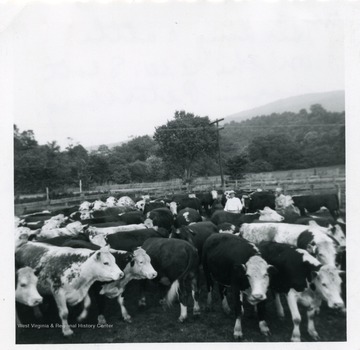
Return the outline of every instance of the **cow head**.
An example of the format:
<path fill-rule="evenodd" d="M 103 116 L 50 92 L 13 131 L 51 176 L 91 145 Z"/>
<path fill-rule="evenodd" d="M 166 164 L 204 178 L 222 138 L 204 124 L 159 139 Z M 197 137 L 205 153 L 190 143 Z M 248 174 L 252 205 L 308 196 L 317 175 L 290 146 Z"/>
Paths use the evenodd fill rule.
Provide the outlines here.
<path fill-rule="evenodd" d="M 330 231 L 328 232 L 328 236 L 334 240 L 337 250 L 340 251 L 345 250 L 346 246 L 346 237 L 342 229 L 339 224 L 335 224 L 334 226 L 330 225 L 329 226 Z"/>
<path fill-rule="evenodd" d="M 138 247 L 133 253 L 133 258 L 124 269 L 126 275 L 130 275 L 134 279 L 152 279 L 156 277 L 157 273 L 151 264 L 151 260 L 149 256 L 144 249 Z"/>
<path fill-rule="evenodd" d="M 90 210 L 91 203 L 87 201 L 84 201 L 79 207 L 79 211 L 82 211 L 86 210 L 86 211 Z"/>
<path fill-rule="evenodd" d="M 177 215 L 177 203 L 174 201 L 173 201 L 169 204 L 169 208 L 172 214 L 175 216 Z"/>
<path fill-rule="evenodd" d="M 91 255 L 88 260 L 88 267 L 93 275 L 100 281 L 104 282 L 109 281 L 121 279 L 124 275 L 124 272 L 120 270 L 115 261 L 114 256 L 110 252 L 108 246 L 105 246 Z"/>
<path fill-rule="evenodd" d="M 257 211 L 260 213 L 259 221 L 269 221 L 280 222 L 284 220 L 284 217 L 279 214 L 274 210 L 269 207 L 266 207 L 262 210 Z"/>
<path fill-rule="evenodd" d="M 96 210 L 103 210 L 107 208 L 107 206 L 104 202 L 100 200 L 97 200 L 93 202 L 93 208 L 91 208 L 95 211 Z"/>
<path fill-rule="evenodd" d="M 87 220 L 93 218 L 93 216 L 91 212 L 92 211 L 81 211 L 80 214 L 80 220 Z"/>
<path fill-rule="evenodd" d="M 243 267 L 250 286 L 251 287 L 244 291 L 250 304 L 254 305 L 261 301 L 266 299 L 266 295 L 269 285 L 270 280 L 269 273 L 273 271 L 273 267 L 267 264 L 267 263 L 262 257 L 258 255 L 253 255 Z"/>
<path fill-rule="evenodd" d="M 212 199 L 215 200 L 218 198 L 218 192 L 216 190 L 212 190 L 211 193 Z"/>
<path fill-rule="evenodd" d="M 74 221 L 76 222 L 71 223 L 66 226 L 66 228 L 71 234 L 75 236 L 76 235 L 85 231 L 83 230 L 88 226 L 86 225 L 81 225 L 83 224 L 79 221 Z"/>
<path fill-rule="evenodd" d="M 28 306 L 33 307 L 42 303 L 43 299 L 36 289 L 38 279 L 34 272 L 33 268 L 25 267 L 18 270 L 16 274 L 16 289 L 15 293 L 16 301 L 23 304 Z"/>
<path fill-rule="evenodd" d="M 106 203 L 107 207 L 115 207 L 117 202 L 116 198 L 112 196 L 111 196 L 106 199 Z"/>
<path fill-rule="evenodd" d="M 328 306 L 331 308 L 345 310 L 344 305 L 343 299 L 341 297 L 341 282 L 342 282 L 340 274 L 344 272 L 338 270 L 333 266 L 328 265 L 324 265 L 317 271 L 312 271 L 312 279 L 310 287 L 318 292 L 321 296 L 323 300 L 327 302 Z"/>
<path fill-rule="evenodd" d="M 136 201 L 135 207 L 139 210 L 143 212 L 145 207 L 145 205 L 146 203 L 144 199 L 141 200 L 137 202 Z"/>

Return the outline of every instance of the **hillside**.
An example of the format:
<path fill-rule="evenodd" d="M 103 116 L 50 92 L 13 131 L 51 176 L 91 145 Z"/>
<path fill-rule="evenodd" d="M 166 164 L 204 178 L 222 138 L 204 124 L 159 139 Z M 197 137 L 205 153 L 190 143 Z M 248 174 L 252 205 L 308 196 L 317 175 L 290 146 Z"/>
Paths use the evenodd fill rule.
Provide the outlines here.
<path fill-rule="evenodd" d="M 256 116 L 267 115 L 274 113 L 292 112 L 296 113 L 303 109 L 309 110 L 309 107 L 314 104 L 321 104 L 326 111 L 335 112 L 343 112 L 345 109 L 345 91 L 341 90 L 336 91 L 319 93 L 313 93 L 295 96 L 278 100 L 268 104 L 255 108 L 230 115 L 225 118 L 224 122 L 228 123 L 232 121 L 239 122 Z"/>

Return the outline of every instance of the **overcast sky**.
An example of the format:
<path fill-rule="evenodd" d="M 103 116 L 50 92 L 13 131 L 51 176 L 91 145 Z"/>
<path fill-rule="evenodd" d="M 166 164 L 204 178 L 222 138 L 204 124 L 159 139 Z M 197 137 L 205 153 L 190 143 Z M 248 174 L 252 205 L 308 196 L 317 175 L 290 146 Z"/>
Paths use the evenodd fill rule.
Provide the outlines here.
<path fill-rule="evenodd" d="M 4 31 L 9 49 L 9 68 L 11 73 L 14 123 L 22 130 L 32 129 L 40 144 L 56 140 L 63 147 L 67 145 L 67 136 L 85 146 L 124 141 L 130 137 L 153 133 L 155 128 L 173 117 L 175 110 L 182 110 L 213 119 L 222 117 L 284 98 L 301 94 L 344 89 L 344 30 L 340 12 L 331 4 L 299 3 L 261 3 L 240 3 L 214 3 L 128 4 L 124 3 L 98 4 L 29 4 L 16 12 Z"/>

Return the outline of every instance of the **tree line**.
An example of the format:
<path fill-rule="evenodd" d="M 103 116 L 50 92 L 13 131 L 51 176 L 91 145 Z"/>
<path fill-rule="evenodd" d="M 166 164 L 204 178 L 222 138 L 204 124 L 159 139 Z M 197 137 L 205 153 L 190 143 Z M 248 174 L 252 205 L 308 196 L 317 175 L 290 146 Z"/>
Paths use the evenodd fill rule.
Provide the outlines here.
<path fill-rule="evenodd" d="M 174 178 L 182 178 L 184 182 L 190 182 L 194 177 L 219 175 L 219 157 L 217 143 L 217 131 L 215 126 L 210 124 L 210 119 L 206 116 L 202 117 L 183 111 L 176 111 L 172 119 L 165 124 L 157 127 L 153 137 L 146 135 L 137 137 L 111 149 L 103 144 L 93 151 L 88 151 L 80 143 L 71 143 L 62 151 L 55 140 L 42 146 L 38 143 L 32 130 L 21 131 L 14 124 L 14 180 L 15 194 L 44 192 L 46 187 L 56 191 L 65 191 L 70 187 L 77 187 L 81 178 L 84 191 L 96 185 L 162 181 Z M 345 113 L 328 112 L 321 105 L 312 105 L 309 112 L 304 109 L 296 113 L 287 112 L 268 116 L 260 116 L 244 121 L 225 124 L 224 129 L 220 131 L 221 157 L 224 167 L 224 173 L 234 178 L 240 178 L 244 173 L 306 168 L 317 166 L 345 164 Z"/>

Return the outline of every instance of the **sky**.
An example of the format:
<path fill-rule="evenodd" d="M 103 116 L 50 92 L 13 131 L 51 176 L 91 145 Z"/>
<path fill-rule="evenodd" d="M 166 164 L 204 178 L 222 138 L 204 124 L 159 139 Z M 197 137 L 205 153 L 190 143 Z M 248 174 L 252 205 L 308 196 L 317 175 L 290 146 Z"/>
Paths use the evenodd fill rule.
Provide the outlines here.
<path fill-rule="evenodd" d="M 71 142 L 78 142 L 85 147 L 128 140 L 132 137 L 153 134 L 155 128 L 172 119 L 176 110 L 184 110 L 214 120 L 287 97 L 310 93 L 345 89 L 344 56 L 344 27 L 341 12 L 332 4 L 301 2 L 269 3 L 227 2 L 187 3 L 183 2 L 163 3 L 143 3 L 112 2 L 105 4 L 93 3 L 71 3 L 64 1 L 53 5 L 31 2 L 14 10 L 2 33 L 8 51 L 7 72 L 10 83 L 13 119 L 20 131 L 32 129 L 40 145 L 55 140 L 64 148 Z"/>

